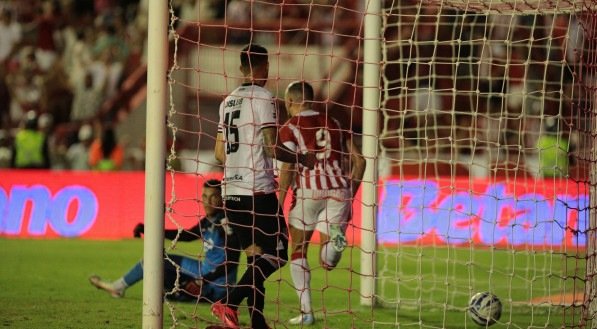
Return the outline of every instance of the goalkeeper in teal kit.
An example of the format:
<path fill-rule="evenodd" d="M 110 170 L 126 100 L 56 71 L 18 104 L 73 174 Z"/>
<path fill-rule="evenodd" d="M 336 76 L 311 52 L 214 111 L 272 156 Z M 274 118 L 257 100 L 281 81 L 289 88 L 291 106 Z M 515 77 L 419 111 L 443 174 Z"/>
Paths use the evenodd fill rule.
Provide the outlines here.
<path fill-rule="evenodd" d="M 235 246 L 235 242 L 227 225 L 224 211 L 222 207 L 221 185 L 219 180 L 208 180 L 203 186 L 202 201 L 206 215 L 192 228 L 180 232 L 176 230 L 165 230 L 165 238 L 171 240 L 178 236 L 178 241 L 192 241 L 200 239 L 203 241 L 203 259 L 199 259 L 173 254 L 168 254 L 169 260 L 164 259 L 164 287 L 167 299 L 183 301 L 198 299 L 205 302 L 214 302 L 226 296 L 228 292 L 236 282 L 239 253 L 239 248 Z M 90 283 L 98 288 L 106 291 L 116 298 L 123 297 L 126 289 L 143 279 L 143 260 L 136 264 L 122 277 L 113 282 L 103 281 L 99 276 L 94 275 L 89 278 Z M 144 229 L 143 224 L 138 224 L 135 228 L 134 233 L 135 237 L 140 237 Z M 179 268 L 179 289 L 173 290 L 177 276 L 177 268 Z"/>

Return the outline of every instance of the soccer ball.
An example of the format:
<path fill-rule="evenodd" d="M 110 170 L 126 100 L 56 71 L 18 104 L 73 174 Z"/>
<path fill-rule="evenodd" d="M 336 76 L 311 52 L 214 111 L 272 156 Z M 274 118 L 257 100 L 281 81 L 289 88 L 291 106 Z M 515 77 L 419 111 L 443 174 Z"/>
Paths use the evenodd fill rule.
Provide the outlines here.
<path fill-rule="evenodd" d="M 475 323 L 481 326 L 488 326 L 494 324 L 501 316 L 502 308 L 502 304 L 499 298 L 495 295 L 489 292 L 479 292 L 473 296 L 470 300 L 468 308 L 468 314 Z"/>

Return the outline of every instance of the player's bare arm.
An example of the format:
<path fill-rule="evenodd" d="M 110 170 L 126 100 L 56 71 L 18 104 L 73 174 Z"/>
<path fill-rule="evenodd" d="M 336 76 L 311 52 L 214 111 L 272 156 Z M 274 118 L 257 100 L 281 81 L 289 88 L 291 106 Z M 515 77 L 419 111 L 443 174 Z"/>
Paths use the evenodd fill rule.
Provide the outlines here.
<path fill-rule="evenodd" d="M 280 204 L 284 204 L 289 189 L 294 181 L 296 173 L 296 165 L 293 163 L 289 163 L 283 162 L 280 171 L 279 186 L 280 190 L 279 195 Z"/>
<path fill-rule="evenodd" d="M 356 193 L 361 183 L 364 173 L 366 166 L 366 162 L 358 147 L 353 142 L 351 138 L 346 141 L 346 146 L 348 150 L 351 157 L 351 168 L 352 166 L 351 175 L 351 179 L 353 198 Z"/>
<path fill-rule="evenodd" d="M 267 155 L 273 158 L 286 163 L 299 163 L 308 168 L 313 168 L 316 162 L 316 158 L 315 154 L 309 153 L 304 154 L 300 153 L 296 153 L 290 150 L 286 146 L 277 143 L 277 129 L 273 127 L 262 128 L 262 130 L 264 141 L 264 149 Z"/>
<path fill-rule="evenodd" d="M 222 133 L 218 133 L 216 137 L 215 150 L 215 158 L 222 164 L 224 164 L 226 160 L 225 147 L 225 142 L 224 137 Z"/>

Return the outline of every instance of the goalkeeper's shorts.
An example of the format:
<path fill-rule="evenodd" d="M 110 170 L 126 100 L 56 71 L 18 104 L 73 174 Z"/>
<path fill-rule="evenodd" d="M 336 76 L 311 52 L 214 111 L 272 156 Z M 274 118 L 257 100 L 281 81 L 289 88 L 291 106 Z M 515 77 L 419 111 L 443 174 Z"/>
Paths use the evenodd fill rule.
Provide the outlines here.
<path fill-rule="evenodd" d="M 209 282 L 204 280 L 199 294 L 195 295 L 190 293 L 184 289 L 188 282 L 201 278 L 199 276 L 190 274 L 180 266 L 187 260 L 194 260 L 181 255 L 169 254 L 170 260 L 164 260 L 164 290 L 165 296 L 168 300 L 179 301 L 207 302 L 212 303 L 226 296 L 233 285 L 226 285 L 226 281 L 223 277 L 216 280 L 216 282 Z M 176 282 L 178 275 L 178 285 Z M 174 265 L 171 261 L 178 265 Z"/>

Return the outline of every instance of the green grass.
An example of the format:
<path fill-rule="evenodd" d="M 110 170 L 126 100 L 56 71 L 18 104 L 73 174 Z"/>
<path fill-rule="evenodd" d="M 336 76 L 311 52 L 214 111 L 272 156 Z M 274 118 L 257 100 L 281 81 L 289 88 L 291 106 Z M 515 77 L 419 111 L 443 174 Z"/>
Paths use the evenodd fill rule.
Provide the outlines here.
<path fill-rule="evenodd" d="M 566 291 L 572 291 L 575 284 L 582 289 L 584 264 L 575 258 L 556 253 L 473 250 L 465 248 L 429 248 L 403 247 L 398 249 L 383 249 L 378 258 L 381 278 L 379 283 L 380 299 L 386 306 L 369 307 L 360 305 L 358 268 L 359 256 L 357 248 L 347 249 L 341 264 L 333 272 L 327 272 L 318 267 L 314 247 L 310 256 L 313 273 L 313 304 L 318 322 L 312 328 L 478 328 L 468 318 L 465 311 L 467 300 L 474 291 L 492 290 L 503 300 L 504 310 L 501 320 L 491 328 L 554 328 L 569 327 L 578 322 L 580 308 L 566 308 L 559 306 L 531 306 L 528 302 L 529 298 Z M 0 326 L 6 328 L 140 328 L 142 321 L 142 284 L 128 289 L 124 299 L 114 299 L 91 286 L 87 281 L 88 275 L 96 273 L 111 280 L 119 277 L 142 257 L 143 240 L 101 241 L 75 240 L 38 240 L 0 239 L 0 247 L 3 262 L 0 268 Z M 298 313 L 298 299 L 292 287 L 288 267 L 284 267 L 267 282 L 266 317 L 275 328 L 284 328 L 286 320 Z M 204 328 L 209 321 L 214 321 L 206 304 L 170 303 L 164 307 L 164 328 Z M 199 251 L 198 243 L 180 243 L 174 252 L 193 254 Z M 248 323 L 246 311 L 241 310 L 241 322 Z"/>

